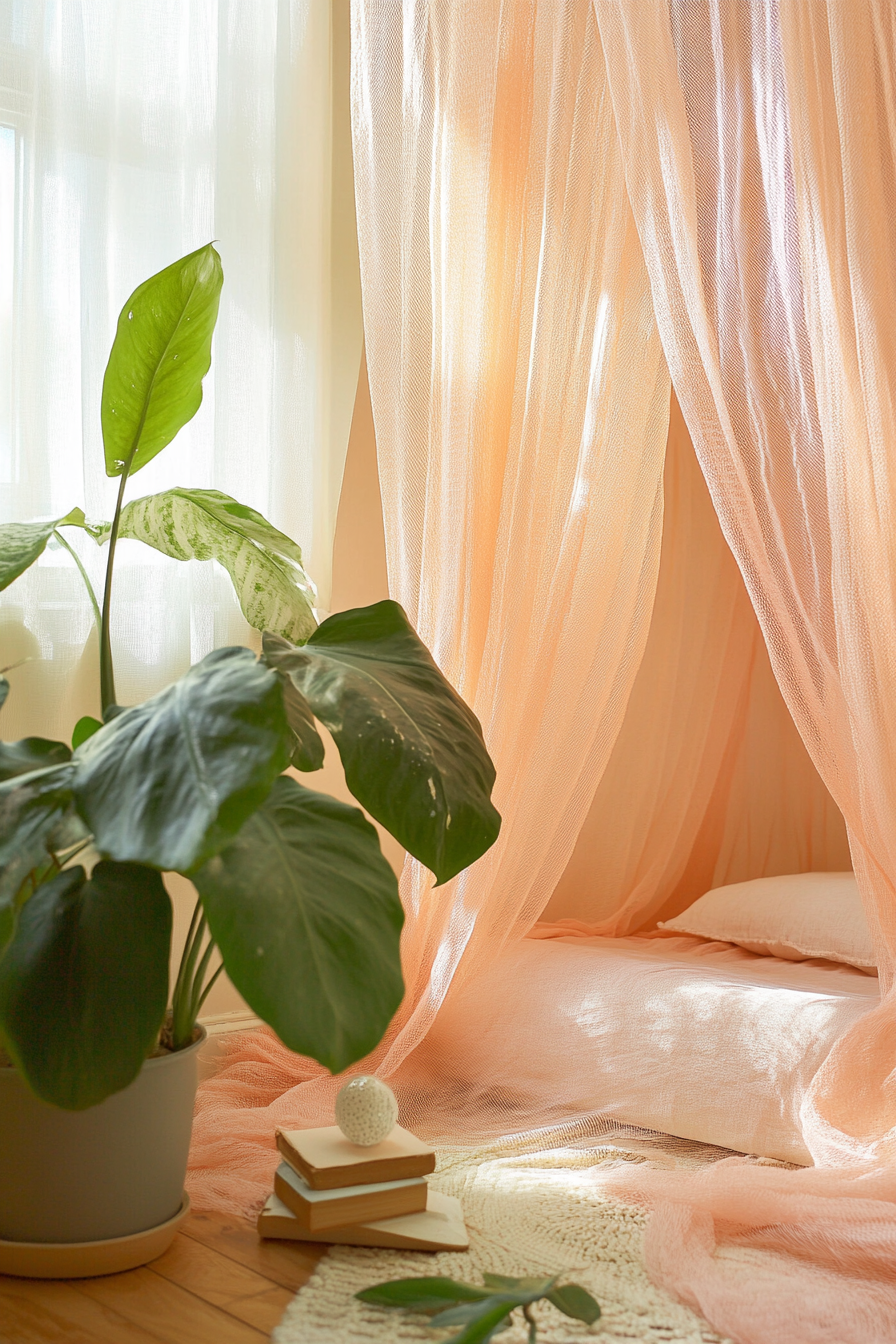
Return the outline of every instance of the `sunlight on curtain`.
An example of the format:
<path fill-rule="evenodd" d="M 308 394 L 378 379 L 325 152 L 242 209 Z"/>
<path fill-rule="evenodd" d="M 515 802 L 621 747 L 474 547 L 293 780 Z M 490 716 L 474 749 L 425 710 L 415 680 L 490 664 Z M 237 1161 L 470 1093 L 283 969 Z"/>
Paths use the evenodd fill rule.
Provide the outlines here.
<path fill-rule="evenodd" d="M 896 301 L 896 28 L 891 0 L 759 3 L 595 0 L 631 203 L 644 248 L 658 324 L 676 391 L 720 520 L 757 612 L 778 684 L 814 763 L 845 818 L 855 868 L 875 945 L 884 999 L 839 1038 L 802 1099 L 801 1124 L 816 1167 L 797 1173 L 761 1173 L 723 1162 L 694 1182 L 678 1176 L 627 1175 L 623 1183 L 654 1207 L 645 1253 L 654 1279 L 702 1310 L 721 1333 L 742 1339 L 814 1344 L 831 1339 L 858 1344 L 895 1337 L 896 1309 L 892 1270 L 896 1231 L 896 691 L 896 390 L 893 312 Z M 753 1250 L 748 1270 L 729 1259 L 733 1247 Z"/>
<path fill-rule="evenodd" d="M 617 734 L 643 650 L 655 593 L 662 522 L 662 466 L 668 422 L 669 383 L 652 316 L 643 261 L 629 214 L 596 24 L 591 9 L 576 2 L 543 7 L 477 3 L 464 21 L 455 5 L 424 0 L 404 6 L 403 31 L 389 5 L 374 1 L 356 6 L 355 137 L 367 355 L 385 513 L 390 592 L 405 605 L 443 669 L 478 714 L 497 769 L 495 800 L 503 818 L 501 837 L 489 853 L 446 888 L 434 890 L 432 875 L 409 859 L 401 886 L 409 918 L 403 944 L 410 1015 L 383 1066 L 390 1073 L 424 1036 L 450 987 L 482 970 L 537 919 L 564 867 Z"/>
<path fill-rule="evenodd" d="M 257 508 L 301 544 L 323 608 L 328 606 L 333 531 L 360 357 L 360 299 L 353 206 L 348 90 L 348 5 L 305 0 L 260 0 L 250 6 L 224 1 L 12 0 L 0 8 L 0 513 L 3 522 L 63 514 L 78 503 L 93 517 L 110 517 L 116 488 L 103 471 L 99 408 L 103 372 L 119 310 L 136 284 L 185 253 L 215 238 L 224 263 L 225 287 L 203 407 L 175 444 L 130 483 L 130 499 L 170 485 L 214 486 Z M 152 694 L 216 645 L 251 640 L 224 574 L 212 564 L 179 564 L 131 541 L 120 548 L 112 613 L 119 688 L 126 704 Z M 32 659 L 11 675 L 12 692 L 4 712 L 4 737 L 30 732 L 66 736 L 79 713 L 95 712 L 96 650 L 78 576 L 70 557 L 57 548 L 1 595 L 0 664 Z M 77 535 L 72 539 L 98 585 L 105 554 Z"/>
<path fill-rule="evenodd" d="M 594 14 L 581 0 L 542 6 L 446 0 L 358 0 L 353 7 L 353 119 L 366 344 L 385 518 L 390 593 L 403 604 L 447 675 L 478 714 L 497 767 L 496 803 L 504 819 L 498 843 L 468 871 L 436 891 L 421 864 L 408 863 L 401 888 L 408 917 L 401 949 L 408 993 L 384 1044 L 359 1067 L 388 1076 L 401 1099 L 403 1123 L 446 1132 L 465 1100 L 422 1085 L 417 1051 L 449 991 L 489 968 L 505 943 L 521 936 L 538 917 L 564 867 L 613 744 L 644 647 L 655 593 L 662 528 L 662 473 L 669 412 L 669 381 L 650 304 L 647 275 L 630 213 Z M 270 1179 L 272 1127 L 329 1123 L 338 1082 L 261 1033 L 232 1068 L 203 1087 L 196 1119 L 190 1188 L 200 1205 L 251 1206 Z M 512 1098 L 492 1097 L 478 1119 L 506 1129 L 521 1120 Z"/>
<path fill-rule="evenodd" d="M 722 534 L 680 410 L 674 397 L 665 464 L 663 544 L 658 586 L 648 641 L 618 738 L 567 867 L 542 918 L 539 935 L 575 932 L 617 937 L 650 927 L 655 920 L 671 918 L 713 887 L 761 876 L 808 871 L 839 871 L 852 866 L 843 820 L 812 764 L 777 687 L 757 619 L 738 568 Z"/>

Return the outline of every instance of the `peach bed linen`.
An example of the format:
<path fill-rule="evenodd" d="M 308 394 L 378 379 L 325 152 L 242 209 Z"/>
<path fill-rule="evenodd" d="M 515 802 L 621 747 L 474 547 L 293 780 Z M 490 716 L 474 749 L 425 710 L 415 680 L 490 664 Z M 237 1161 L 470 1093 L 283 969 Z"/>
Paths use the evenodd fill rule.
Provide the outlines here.
<path fill-rule="evenodd" d="M 526 1129 L 541 1116 L 547 1123 L 590 1114 L 744 1152 L 810 1165 L 811 1158 L 802 1135 L 800 1110 L 810 1082 L 837 1038 L 880 1002 L 877 977 L 828 961 L 791 962 L 688 936 L 654 938 L 525 940 L 506 950 L 487 973 L 447 1002 L 416 1059 L 420 1071 L 432 1060 L 433 1072 L 425 1081 L 431 1124 L 437 1123 L 440 1096 L 457 1124 L 458 1095 L 464 1096 L 470 1126 L 501 1098 L 501 1126 L 508 1131 Z M 558 1054 L 574 1062 L 559 1096 L 556 1087 Z"/>

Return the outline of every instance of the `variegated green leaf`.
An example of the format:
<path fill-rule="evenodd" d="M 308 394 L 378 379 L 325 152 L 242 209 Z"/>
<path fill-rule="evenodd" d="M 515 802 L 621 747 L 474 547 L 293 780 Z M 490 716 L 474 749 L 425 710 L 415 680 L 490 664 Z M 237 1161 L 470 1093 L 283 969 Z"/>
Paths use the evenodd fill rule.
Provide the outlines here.
<path fill-rule="evenodd" d="M 0 526 L 0 590 L 4 589 L 23 573 L 39 558 L 56 528 L 63 526 L 78 526 L 96 536 L 96 529 L 87 523 L 83 512 L 79 507 L 63 517 L 30 523 L 11 523 Z"/>
<path fill-rule="evenodd" d="M 120 536 L 139 540 L 178 560 L 216 560 L 230 573 L 245 620 L 256 629 L 273 631 L 296 643 L 304 643 L 317 627 L 312 608 L 315 590 L 303 567 L 300 547 L 253 509 L 216 490 L 175 488 L 133 501 L 122 510 Z"/>

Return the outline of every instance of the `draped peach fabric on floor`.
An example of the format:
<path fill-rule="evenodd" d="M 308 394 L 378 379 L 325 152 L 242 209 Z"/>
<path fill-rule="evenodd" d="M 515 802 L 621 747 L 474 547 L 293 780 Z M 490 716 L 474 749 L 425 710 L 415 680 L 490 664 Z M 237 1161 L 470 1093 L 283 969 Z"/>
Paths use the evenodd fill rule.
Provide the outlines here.
<path fill-rule="evenodd" d="M 649 926 L 715 880 L 845 862 L 841 810 L 880 960 L 885 999 L 837 1043 L 803 1100 L 803 1134 L 818 1167 L 797 1173 L 721 1163 L 696 1184 L 691 1173 L 626 1172 L 613 1179 L 655 1210 L 647 1249 L 653 1275 L 740 1342 L 867 1344 L 896 1337 L 896 1290 L 885 1269 L 896 1245 L 896 813 L 896 715 L 894 305 L 896 291 L 896 20 L 889 0 L 550 0 L 354 0 L 353 119 L 366 338 L 393 591 L 481 721 L 497 766 L 502 838 L 471 871 L 439 891 L 414 862 L 404 871 L 406 999 L 385 1044 L 364 1064 L 392 1080 L 408 1121 L 448 1132 L 451 1110 L 428 1116 L 425 1083 L 440 1067 L 426 1035 L 446 999 L 483 980 L 502 949 L 531 930 L 553 895 L 546 918 L 619 933 Z M 231 1067 L 203 1087 L 195 1130 L 193 1192 L 199 1202 L 249 1207 L 269 1186 L 273 1126 L 329 1122 L 336 1081 L 261 1033 L 235 1047 Z M 671 523 L 659 579 L 669 368 L 734 567 L 692 473 L 684 427 L 674 425 L 666 481 Z M 583 828 L 606 870 L 585 885 L 575 844 Z M 577 1067 L 558 1038 L 552 1119 L 562 1107 L 565 1077 Z M 483 1087 L 483 1129 L 507 1117 L 506 1100 Z M 757 1292 L 730 1247 L 749 1250 Z"/>

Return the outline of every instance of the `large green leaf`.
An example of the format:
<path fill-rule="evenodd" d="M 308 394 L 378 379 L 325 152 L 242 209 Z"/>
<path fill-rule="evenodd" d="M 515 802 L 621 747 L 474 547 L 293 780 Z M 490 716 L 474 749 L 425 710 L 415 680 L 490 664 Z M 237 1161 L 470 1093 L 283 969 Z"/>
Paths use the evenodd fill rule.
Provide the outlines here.
<path fill-rule="evenodd" d="M 273 636 L 265 636 L 264 657 L 270 665 L 288 673 L 318 719 L 329 729 L 339 749 L 350 790 L 366 809 L 443 883 L 481 856 L 497 838 L 501 819 L 489 799 L 495 775 L 476 717 L 447 682 L 396 602 L 384 601 L 369 607 L 340 613 L 327 619 L 300 650 Z"/>
<path fill-rule="evenodd" d="M 314 588 L 302 565 L 302 552 L 296 543 L 269 523 L 262 515 L 218 490 L 175 488 L 130 502 L 122 511 L 119 536 L 142 541 L 176 560 L 216 560 L 229 572 L 242 610 L 249 624 L 259 630 L 270 630 L 300 644 L 318 627 L 313 612 Z"/>
<path fill-rule="evenodd" d="M 229 846 L 192 875 L 230 979 L 252 1008 L 292 1050 L 314 1058 L 336 1073 L 372 1051 L 381 1039 L 403 995 L 398 942 L 403 920 L 395 876 L 381 853 L 376 832 L 359 810 L 304 788 L 287 775 L 277 780 L 265 804 L 252 816 Z"/>
<path fill-rule="evenodd" d="M 491 1291 L 445 1277 L 422 1276 L 390 1281 L 356 1292 L 355 1297 L 368 1304 L 425 1312 L 443 1310 L 447 1305 L 462 1302 L 479 1302 L 493 1295 Z"/>
<path fill-rule="evenodd" d="M 164 870 L 185 871 L 209 857 L 233 836 L 266 796 L 275 778 L 289 763 L 293 739 L 285 717 L 279 678 L 246 648 L 224 648 L 211 653 L 175 683 L 150 700 L 116 715 L 77 749 L 75 795 L 79 811 L 89 825 L 100 853 L 115 860 L 145 863 Z"/>
<path fill-rule="evenodd" d="M 10 523 L 0 526 L 0 591 L 7 587 L 36 561 L 43 552 L 54 530 L 61 526 L 77 526 L 89 531 L 94 531 L 87 525 L 82 509 L 73 509 L 69 514 L 55 519 L 26 523 Z"/>
<path fill-rule="evenodd" d="M 72 786 L 75 770 L 72 762 L 12 778 L 0 783 L 0 955 L 13 935 L 21 889 L 31 873 L 39 876 L 50 859 L 49 846 L 54 832 L 69 814 L 72 806 Z"/>
<path fill-rule="evenodd" d="M 220 258 L 210 243 L 162 270 L 139 286 L 122 309 L 103 382 L 101 413 L 107 475 L 119 476 L 127 464 L 131 473 L 139 470 L 161 451 L 196 413 L 202 401 L 202 381 L 210 366 L 212 337 L 217 315 L 223 275 Z"/>
<path fill-rule="evenodd" d="M 0 781 L 69 761 L 72 752 L 66 744 L 35 737 L 30 737 L 12 742 L 0 742 Z"/>
<path fill-rule="evenodd" d="M 159 873 L 140 864 L 98 863 L 89 880 L 78 865 L 39 887 L 20 913 L 16 935 L 0 964 L 0 1029 L 11 1056 L 36 1094 L 51 1104 L 71 1110 L 86 1109 L 126 1086 L 136 1077 L 162 1023 L 167 1003 L 169 950 L 172 924 L 171 905 Z"/>

